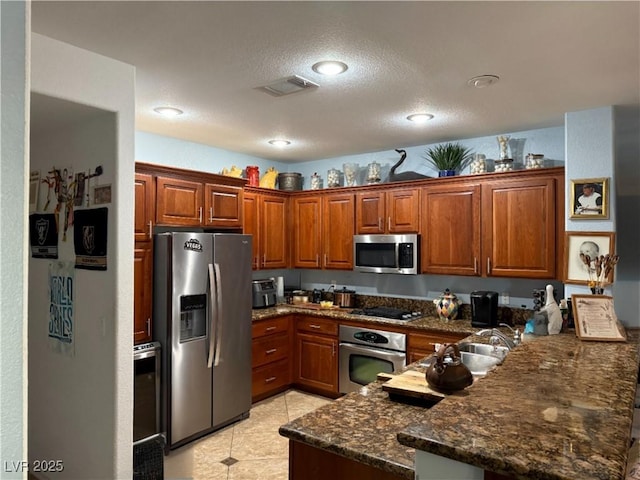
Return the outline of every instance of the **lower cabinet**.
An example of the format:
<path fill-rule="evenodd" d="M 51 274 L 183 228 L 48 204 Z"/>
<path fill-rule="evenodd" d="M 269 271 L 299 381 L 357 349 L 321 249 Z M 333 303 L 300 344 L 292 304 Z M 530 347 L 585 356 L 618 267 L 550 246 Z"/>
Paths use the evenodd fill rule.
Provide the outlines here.
<path fill-rule="evenodd" d="M 409 333 L 408 337 L 407 354 L 407 364 L 415 362 L 432 355 L 435 351 L 436 344 L 451 343 L 456 343 L 469 335 L 465 333 L 441 332 L 430 332 L 426 333 Z"/>
<path fill-rule="evenodd" d="M 334 320 L 308 316 L 298 316 L 296 321 L 295 348 L 295 366 L 293 382 L 300 388 L 331 397 L 339 396 L 338 387 L 338 323 Z"/>
<path fill-rule="evenodd" d="M 293 316 L 280 317 L 252 322 L 252 401 L 254 402 L 278 393 L 289 387 L 291 383 L 291 324 Z"/>

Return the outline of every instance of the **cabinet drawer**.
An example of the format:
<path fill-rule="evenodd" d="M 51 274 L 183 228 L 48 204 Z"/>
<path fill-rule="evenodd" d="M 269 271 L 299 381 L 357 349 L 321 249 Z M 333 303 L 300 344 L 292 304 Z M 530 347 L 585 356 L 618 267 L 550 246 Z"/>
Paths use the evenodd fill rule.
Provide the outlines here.
<path fill-rule="evenodd" d="M 256 338 L 268 335 L 278 334 L 279 333 L 288 332 L 290 317 L 282 317 L 253 322 L 252 327 L 252 338 Z"/>
<path fill-rule="evenodd" d="M 264 337 L 253 340 L 252 349 L 252 365 L 256 367 L 289 357 L 289 347 L 290 343 L 289 336 L 285 333 L 282 334 Z"/>
<path fill-rule="evenodd" d="M 338 336 L 338 322 L 329 319 L 325 319 L 317 317 L 299 317 L 296 322 L 296 327 L 297 331 L 301 331 L 319 334 L 333 335 Z"/>
<path fill-rule="evenodd" d="M 419 350 L 432 353 L 434 350 L 435 343 L 443 344 L 444 343 L 455 343 L 468 336 L 468 334 L 462 333 L 447 333 L 431 332 L 427 334 L 410 334 L 408 340 L 409 350 Z"/>
<path fill-rule="evenodd" d="M 252 397 L 256 397 L 269 391 L 284 387 L 290 384 L 290 364 L 287 358 L 271 364 L 265 366 L 253 369 L 252 376 Z"/>

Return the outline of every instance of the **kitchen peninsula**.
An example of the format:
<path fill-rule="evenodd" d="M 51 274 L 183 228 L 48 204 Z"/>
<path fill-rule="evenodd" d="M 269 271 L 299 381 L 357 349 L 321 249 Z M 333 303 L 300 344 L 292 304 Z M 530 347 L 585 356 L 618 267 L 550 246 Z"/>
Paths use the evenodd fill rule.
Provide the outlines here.
<path fill-rule="evenodd" d="M 343 474 L 353 475 L 351 468 L 367 467 L 360 478 L 413 479 L 416 471 L 420 478 L 463 478 L 454 473 L 460 465 L 473 475 L 463 477 L 482 479 L 487 471 L 519 479 L 584 480 L 591 479 L 623 480 L 629 446 L 638 369 L 637 336 L 625 343 L 589 342 L 579 340 L 573 332 L 529 339 L 509 353 L 504 363 L 462 392 L 448 396 L 430 409 L 390 401 L 378 381 L 281 427 L 280 434 L 290 439 L 290 479 L 348 478 Z M 441 466 L 455 476 L 443 477 L 436 470 Z M 332 460 L 345 461 L 345 470 L 339 471 Z M 415 362 L 406 368 L 421 369 Z"/>

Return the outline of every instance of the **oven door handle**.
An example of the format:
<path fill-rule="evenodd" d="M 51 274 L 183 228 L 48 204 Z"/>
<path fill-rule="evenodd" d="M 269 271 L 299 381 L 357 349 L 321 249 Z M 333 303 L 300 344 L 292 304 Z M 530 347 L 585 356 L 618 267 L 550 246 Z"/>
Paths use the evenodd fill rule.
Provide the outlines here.
<path fill-rule="evenodd" d="M 374 357 L 385 359 L 399 359 L 403 358 L 406 359 L 406 353 L 402 351 L 388 350 L 374 346 L 367 346 L 341 342 L 339 345 L 341 350 L 344 348 L 347 353 L 359 353 Z"/>

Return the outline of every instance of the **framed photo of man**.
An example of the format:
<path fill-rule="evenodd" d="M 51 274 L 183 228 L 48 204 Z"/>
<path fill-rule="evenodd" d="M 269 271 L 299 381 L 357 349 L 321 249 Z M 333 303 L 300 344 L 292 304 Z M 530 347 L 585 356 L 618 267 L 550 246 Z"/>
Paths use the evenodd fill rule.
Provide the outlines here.
<path fill-rule="evenodd" d="M 571 204 L 570 218 L 583 220 L 604 219 L 609 219 L 608 190 L 608 178 L 594 178 L 592 179 L 579 179 L 571 180 L 570 194 Z"/>
<path fill-rule="evenodd" d="M 595 258 L 609 254 L 610 255 L 614 254 L 615 236 L 615 232 L 579 232 L 566 232 L 565 243 L 564 261 L 565 265 L 564 280 L 566 283 L 587 285 L 591 279 L 596 280 L 596 271 Z M 581 253 L 589 257 L 591 261 L 588 267 L 580 257 Z M 613 271 L 606 280 L 609 283 L 613 282 Z"/>

